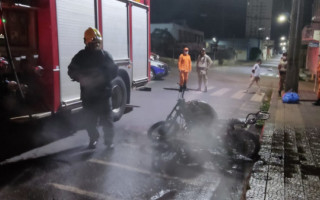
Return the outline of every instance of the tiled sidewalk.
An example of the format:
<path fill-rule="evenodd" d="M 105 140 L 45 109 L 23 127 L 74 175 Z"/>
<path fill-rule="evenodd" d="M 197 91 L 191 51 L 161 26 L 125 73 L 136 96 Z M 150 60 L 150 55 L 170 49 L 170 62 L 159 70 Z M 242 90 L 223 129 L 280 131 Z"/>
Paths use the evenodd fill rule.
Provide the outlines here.
<path fill-rule="evenodd" d="M 283 104 L 274 92 L 271 102 L 270 112 L 271 118 L 265 125 L 263 134 L 261 140 L 261 149 L 260 153 L 261 159 L 255 163 L 251 175 L 249 182 L 249 188 L 246 194 L 246 199 L 259 200 L 271 200 L 318 199 L 320 198 L 320 107 L 312 106 L 312 99 L 316 99 L 314 93 L 308 89 L 307 85 L 302 85 L 299 93 L 302 100 L 299 104 Z"/>

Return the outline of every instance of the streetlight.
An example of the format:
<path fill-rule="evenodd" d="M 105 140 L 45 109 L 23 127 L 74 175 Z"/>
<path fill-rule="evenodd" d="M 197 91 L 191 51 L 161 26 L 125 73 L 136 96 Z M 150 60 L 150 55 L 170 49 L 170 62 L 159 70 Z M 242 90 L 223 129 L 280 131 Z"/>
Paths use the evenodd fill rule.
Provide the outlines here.
<path fill-rule="evenodd" d="M 289 14 L 290 16 L 290 14 L 286 12 L 287 13 L 280 14 L 277 18 L 278 23 L 283 23 L 287 22 L 290 23 Z"/>
<path fill-rule="evenodd" d="M 261 46 L 260 41 L 263 37 L 262 35 L 261 37 L 261 32 L 262 32 L 266 29 L 263 27 L 259 27 L 258 30 L 258 48 L 261 49 L 260 44 Z"/>
<path fill-rule="evenodd" d="M 288 44 L 286 42 L 282 42 L 281 41 L 280 46 L 286 46 Z"/>
<path fill-rule="evenodd" d="M 286 40 L 287 39 L 283 36 L 279 39 L 282 41 Z"/>
<path fill-rule="evenodd" d="M 288 18 L 284 15 L 279 15 L 278 19 L 277 19 L 279 23 L 284 23 L 287 19 Z"/>
<path fill-rule="evenodd" d="M 213 54 L 213 60 L 215 60 L 215 52 L 217 51 L 218 45 L 217 38 L 215 37 L 212 38 L 213 43 L 211 47 Z"/>
<path fill-rule="evenodd" d="M 268 37 L 264 38 L 267 40 L 270 40 L 270 38 Z"/>

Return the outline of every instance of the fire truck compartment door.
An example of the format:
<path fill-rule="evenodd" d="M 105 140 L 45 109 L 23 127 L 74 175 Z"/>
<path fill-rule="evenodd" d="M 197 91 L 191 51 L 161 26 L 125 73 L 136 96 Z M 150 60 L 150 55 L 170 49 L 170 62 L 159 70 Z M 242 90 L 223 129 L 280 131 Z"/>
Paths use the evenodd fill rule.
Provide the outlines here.
<path fill-rule="evenodd" d="M 146 8 L 138 7 L 133 5 L 132 10 L 132 41 L 133 45 L 132 49 L 133 59 L 133 81 L 138 81 L 149 78 L 148 77 L 148 19 L 147 10 Z"/>
<path fill-rule="evenodd" d="M 72 82 L 67 72 L 68 71 L 68 67 L 74 55 L 79 51 L 84 48 L 83 35 L 85 30 L 89 27 L 95 27 L 95 12 L 94 1 L 90 0 L 78 0 L 74 1 L 66 0 L 56 0 L 57 18 L 58 37 L 59 53 L 60 77 L 61 98 L 62 102 L 68 102 L 73 100 L 80 99 L 80 94 L 79 83 L 75 82 Z"/>
<path fill-rule="evenodd" d="M 117 0 L 110 0 L 106 1 L 102 1 L 102 8 L 103 38 L 103 48 L 111 54 L 114 60 L 129 60 L 129 50 L 128 27 L 128 12 L 127 3 L 122 2 Z"/>

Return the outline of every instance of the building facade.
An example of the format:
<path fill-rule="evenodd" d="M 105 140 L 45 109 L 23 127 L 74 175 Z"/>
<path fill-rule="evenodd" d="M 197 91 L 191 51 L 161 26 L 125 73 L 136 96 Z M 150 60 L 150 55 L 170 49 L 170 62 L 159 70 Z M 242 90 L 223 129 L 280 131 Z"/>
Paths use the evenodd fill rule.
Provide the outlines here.
<path fill-rule="evenodd" d="M 152 51 L 161 55 L 169 56 L 167 55 L 170 54 L 174 57 L 176 57 L 182 52 L 182 48 L 186 46 L 190 48 L 189 53 L 194 60 L 199 53 L 200 49 L 205 47 L 204 38 L 204 32 L 189 28 L 188 26 L 174 23 L 155 23 L 151 25 L 151 45 Z M 159 35 L 165 35 L 166 40 L 169 38 L 172 40 L 169 44 L 165 41 L 160 41 L 162 37 L 159 37 Z"/>
<path fill-rule="evenodd" d="M 246 25 L 246 37 L 249 38 L 265 39 L 268 37 L 270 38 L 271 33 L 272 13 L 273 0 L 247 0 L 247 4 Z"/>
<path fill-rule="evenodd" d="M 305 26 L 302 31 L 301 52 L 302 57 L 301 57 L 299 65 L 301 69 L 306 69 L 314 76 L 315 76 L 317 72 L 317 68 L 319 60 L 318 56 L 320 51 L 319 49 L 320 37 L 320 0 L 315 0 L 313 1 L 312 12 L 312 17 L 311 22 L 310 24 Z"/>
<path fill-rule="evenodd" d="M 189 28 L 186 26 L 181 25 L 174 23 L 159 23 L 155 24 L 151 24 L 151 33 L 155 32 L 154 31 L 154 30 L 159 29 L 168 30 L 177 42 L 182 43 L 203 43 L 204 39 L 204 33 L 200 31 Z"/>

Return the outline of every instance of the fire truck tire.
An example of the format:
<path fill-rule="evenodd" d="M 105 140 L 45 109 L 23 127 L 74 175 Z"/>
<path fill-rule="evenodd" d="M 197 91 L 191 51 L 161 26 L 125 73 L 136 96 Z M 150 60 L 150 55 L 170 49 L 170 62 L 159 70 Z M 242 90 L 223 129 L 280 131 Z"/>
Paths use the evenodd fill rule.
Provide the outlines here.
<path fill-rule="evenodd" d="M 122 116 L 124 112 L 127 100 L 127 90 L 124 82 L 122 78 L 118 76 L 112 82 L 112 109 L 114 121 L 118 121 Z"/>

